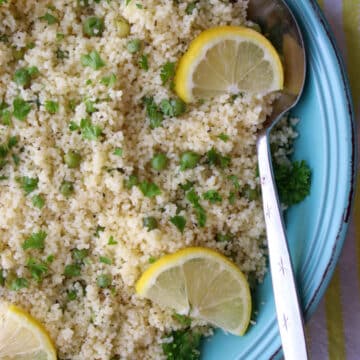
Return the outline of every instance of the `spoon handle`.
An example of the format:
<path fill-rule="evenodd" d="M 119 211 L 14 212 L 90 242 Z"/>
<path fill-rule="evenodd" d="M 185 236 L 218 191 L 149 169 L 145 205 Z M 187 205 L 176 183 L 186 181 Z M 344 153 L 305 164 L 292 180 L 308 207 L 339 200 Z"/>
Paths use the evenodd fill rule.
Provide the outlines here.
<path fill-rule="evenodd" d="M 259 135 L 257 143 L 257 147 L 259 171 L 265 220 L 269 255 L 270 267 L 278 324 L 280 332 L 284 356 L 286 360 L 304 360 L 308 359 L 304 330 L 303 320 L 298 297 L 291 261 L 278 198 L 273 176 L 268 132 L 266 131 Z"/>

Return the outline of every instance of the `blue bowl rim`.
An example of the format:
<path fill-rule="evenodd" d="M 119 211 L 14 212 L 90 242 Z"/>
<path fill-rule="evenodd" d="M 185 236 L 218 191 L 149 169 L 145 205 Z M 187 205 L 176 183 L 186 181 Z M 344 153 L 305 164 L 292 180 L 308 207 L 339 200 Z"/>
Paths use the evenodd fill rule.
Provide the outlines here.
<path fill-rule="evenodd" d="M 343 219 L 338 230 L 335 242 L 332 249 L 332 254 L 330 259 L 322 276 L 321 281 L 318 286 L 304 311 L 305 320 L 307 321 L 315 310 L 324 295 L 329 284 L 340 256 L 344 243 L 350 218 L 354 203 L 357 175 L 357 142 L 356 123 L 354 109 L 349 81 L 344 62 L 332 31 L 329 24 L 326 19 L 316 0 L 309 0 L 309 3 L 312 8 L 315 15 L 324 31 L 326 36 L 330 43 L 340 70 L 341 77 L 341 81 L 346 100 L 346 106 L 350 123 L 351 156 L 350 160 L 351 172 L 350 185 L 348 195 L 348 202 L 344 212 Z M 277 358 L 282 351 L 281 345 L 272 355 L 270 359 Z"/>

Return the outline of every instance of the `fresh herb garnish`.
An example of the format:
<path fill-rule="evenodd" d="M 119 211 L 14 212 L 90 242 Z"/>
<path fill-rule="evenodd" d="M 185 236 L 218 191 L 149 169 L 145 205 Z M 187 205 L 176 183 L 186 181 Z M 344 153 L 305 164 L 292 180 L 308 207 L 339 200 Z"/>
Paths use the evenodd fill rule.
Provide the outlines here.
<path fill-rule="evenodd" d="M 19 97 L 18 97 L 13 100 L 13 114 L 15 118 L 21 121 L 24 121 L 31 110 L 31 104 L 23 99 Z"/>
<path fill-rule="evenodd" d="M 170 222 L 177 227 L 178 230 L 182 233 L 183 233 L 186 225 L 186 220 L 183 216 L 177 215 L 170 218 Z"/>
<path fill-rule="evenodd" d="M 224 234 L 218 233 L 216 236 L 216 241 L 219 242 L 227 242 L 232 240 L 233 238 L 233 236 L 232 235 L 228 233 Z"/>
<path fill-rule="evenodd" d="M 72 169 L 75 168 L 79 167 L 81 160 L 81 155 L 75 151 L 69 150 L 64 156 L 64 161 L 67 166 Z"/>
<path fill-rule="evenodd" d="M 112 262 L 110 258 L 104 256 L 100 256 L 99 259 L 100 262 L 105 264 L 110 265 L 112 264 Z"/>
<path fill-rule="evenodd" d="M 38 188 L 38 184 L 39 180 L 36 176 L 36 178 L 32 178 L 25 176 L 17 179 L 21 187 L 24 191 L 27 196 L 29 194 Z"/>
<path fill-rule="evenodd" d="M 42 209 L 45 204 L 45 202 L 44 198 L 40 195 L 34 195 L 32 198 L 32 205 L 37 208 L 40 209 Z"/>
<path fill-rule="evenodd" d="M 81 265 L 79 264 L 68 264 L 70 265 L 66 265 L 64 269 L 64 275 L 69 278 L 79 276 L 81 275 Z"/>
<path fill-rule="evenodd" d="M 45 240 L 48 234 L 44 231 L 38 231 L 40 232 L 33 233 L 26 239 L 22 245 L 23 250 L 34 249 L 38 249 L 43 250 L 45 247 Z"/>
<path fill-rule="evenodd" d="M 131 39 L 127 44 L 127 49 L 129 53 L 133 54 L 138 52 L 141 48 L 142 43 L 140 39 Z"/>
<path fill-rule="evenodd" d="M 183 153 L 182 152 L 180 159 L 180 171 L 184 171 L 188 169 L 192 169 L 195 168 L 200 158 L 200 155 L 192 151 L 187 151 Z"/>
<path fill-rule="evenodd" d="M 110 236 L 108 241 L 108 245 L 115 245 L 119 243 L 113 239 L 115 238 L 112 236 Z"/>
<path fill-rule="evenodd" d="M 143 101 L 146 107 L 146 114 L 150 121 L 150 125 L 151 129 L 154 129 L 161 126 L 164 118 L 162 113 L 153 99 L 153 97 L 144 97 Z"/>
<path fill-rule="evenodd" d="M 196 8 L 196 4 L 200 1 L 194 1 L 190 3 L 189 3 L 186 8 L 185 11 L 185 13 L 188 15 L 190 15 L 194 12 L 192 11 Z"/>
<path fill-rule="evenodd" d="M 157 228 L 158 228 L 158 223 L 155 217 L 150 216 L 148 217 L 143 218 L 143 226 L 148 229 L 147 230 L 148 232 L 153 230 Z"/>
<path fill-rule="evenodd" d="M 27 87 L 30 85 L 31 80 L 33 76 L 38 75 L 39 71 L 37 67 L 33 66 L 33 67 L 26 68 L 24 67 L 20 68 L 15 71 L 13 79 L 16 84 L 20 86 Z"/>
<path fill-rule="evenodd" d="M 151 160 L 151 166 L 154 170 L 158 171 L 162 171 L 163 170 L 167 167 L 168 161 L 166 154 L 162 153 L 157 153 L 159 154 L 155 154 Z"/>
<path fill-rule="evenodd" d="M 139 184 L 138 186 L 139 188 L 145 197 L 153 198 L 154 197 L 161 194 L 161 191 L 159 187 L 155 184 L 150 182 L 144 181 L 140 183 Z"/>
<path fill-rule="evenodd" d="M 186 105 L 181 99 L 177 98 L 175 99 L 163 99 L 160 104 L 160 108 L 163 114 L 167 116 L 174 117 L 176 117 L 182 115 L 186 110 Z"/>
<path fill-rule="evenodd" d="M 146 71 L 148 71 L 149 70 L 148 57 L 146 54 L 145 54 L 141 55 L 141 56 L 139 60 L 139 64 L 140 68 Z"/>
<path fill-rule="evenodd" d="M 100 82 L 102 84 L 109 87 L 113 86 L 116 82 L 116 76 L 115 74 L 111 74 L 108 76 L 106 76 L 101 79 Z"/>
<path fill-rule="evenodd" d="M 219 136 L 218 134 L 218 138 L 222 140 L 223 142 L 227 142 L 228 141 L 230 137 L 227 135 L 223 133 L 222 132 Z"/>
<path fill-rule="evenodd" d="M 58 22 L 59 22 L 58 18 L 51 14 L 52 13 L 47 12 L 45 15 L 40 17 L 39 19 L 42 20 L 46 21 L 49 24 L 47 25 L 52 25 Z"/>
<path fill-rule="evenodd" d="M 60 188 L 60 193 L 67 198 L 73 194 L 74 192 L 74 186 L 73 182 L 68 181 L 64 180 L 61 185 Z"/>
<path fill-rule="evenodd" d="M 80 126 L 81 131 L 82 135 L 83 138 L 89 140 L 97 140 L 102 134 L 102 129 L 101 127 L 97 125 L 93 125 L 91 119 L 87 118 L 83 118 L 85 119 L 81 119 Z"/>
<path fill-rule="evenodd" d="M 84 55 L 81 55 L 81 62 L 84 67 L 90 67 L 94 70 L 98 70 L 106 65 L 105 64 L 105 63 L 101 58 L 97 51 L 94 50 L 89 53 Z"/>
<path fill-rule="evenodd" d="M 134 186 L 138 185 L 139 181 L 137 176 L 135 175 L 130 175 L 129 178 L 124 181 L 124 185 L 127 189 L 131 189 Z"/>
<path fill-rule="evenodd" d="M 290 166 L 286 165 L 280 165 L 275 163 L 274 168 L 275 178 L 278 189 L 280 200 L 283 204 L 290 206 L 296 204 L 300 202 L 309 195 L 310 191 L 311 181 L 311 171 L 309 167 L 303 159 L 302 161 L 294 161 Z"/>
<path fill-rule="evenodd" d="M 78 263 L 82 264 L 87 256 L 89 255 L 89 250 L 87 249 L 78 249 L 76 248 L 72 250 L 72 257 L 75 262 Z"/>
<path fill-rule="evenodd" d="M 102 35 L 104 28 L 104 23 L 103 19 L 100 18 L 95 16 L 91 16 L 86 19 L 83 24 L 83 30 L 84 34 L 91 37 L 96 36 L 100 37 Z"/>
<path fill-rule="evenodd" d="M 10 286 L 9 285 L 10 290 L 17 291 L 24 288 L 28 288 L 29 284 L 27 279 L 23 278 L 15 278 L 15 279 L 11 281 Z"/>
<path fill-rule="evenodd" d="M 191 326 L 191 318 L 185 315 L 180 315 L 182 314 L 174 313 L 172 317 L 179 322 L 182 326 L 189 327 Z"/>
<path fill-rule="evenodd" d="M 114 155 L 121 157 L 123 154 L 123 149 L 118 147 L 116 147 L 113 152 Z"/>
<path fill-rule="evenodd" d="M 209 190 L 203 194 L 203 199 L 207 200 L 211 203 L 214 204 L 218 202 L 222 203 L 222 198 L 219 193 L 215 190 Z"/>
<path fill-rule="evenodd" d="M 38 262 L 36 259 L 32 258 L 29 258 L 26 265 L 33 279 L 37 281 L 37 282 L 41 282 L 44 275 L 46 275 L 48 271 L 48 266 L 42 262 Z"/>
<path fill-rule="evenodd" d="M 173 62 L 166 62 L 162 67 L 160 73 L 160 77 L 163 85 L 165 85 L 168 81 L 173 79 L 175 75 L 175 63 Z"/>
<path fill-rule="evenodd" d="M 207 152 L 208 161 L 210 165 L 218 166 L 223 169 L 229 166 L 230 162 L 230 157 L 227 157 L 220 154 L 216 149 L 212 148 L 211 150 Z"/>
<path fill-rule="evenodd" d="M 204 227 L 206 223 L 207 218 L 206 213 L 204 209 L 199 202 L 200 198 L 196 193 L 194 189 L 193 188 L 188 191 L 186 195 L 186 199 L 192 204 L 194 210 L 197 217 L 198 224 L 200 227 Z"/>
<path fill-rule="evenodd" d="M 103 288 L 107 288 L 111 285 L 112 279 L 112 278 L 110 274 L 102 274 L 97 277 L 97 283 L 98 287 Z"/>
<path fill-rule="evenodd" d="M 59 103 L 55 101 L 51 100 L 46 100 L 44 106 L 47 112 L 51 114 L 54 114 L 58 112 L 59 108 Z"/>

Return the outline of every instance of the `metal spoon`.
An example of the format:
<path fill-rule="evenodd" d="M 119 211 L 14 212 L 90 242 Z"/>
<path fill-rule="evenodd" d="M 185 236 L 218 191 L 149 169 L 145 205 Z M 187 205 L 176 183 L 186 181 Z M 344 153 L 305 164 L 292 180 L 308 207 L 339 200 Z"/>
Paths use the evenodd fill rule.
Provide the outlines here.
<path fill-rule="evenodd" d="M 270 265 L 277 317 L 281 338 L 284 356 L 286 360 L 304 360 L 308 358 L 304 332 L 303 319 L 298 296 L 281 212 L 271 163 L 271 156 L 269 142 L 270 131 L 281 118 L 283 114 L 293 107 L 298 101 L 302 92 L 306 73 L 306 56 L 301 32 L 293 14 L 284 1 L 280 0 L 249 0 L 248 19 L 259 24 L 263 32 L 267 36 L 278 51 L 283 60 L 285 75 L 285 85 L 274 105 L 272 114 L 268 117 L 263 129 L 258 135 L 257 144 L 258 162 L 267 235 Z"/>

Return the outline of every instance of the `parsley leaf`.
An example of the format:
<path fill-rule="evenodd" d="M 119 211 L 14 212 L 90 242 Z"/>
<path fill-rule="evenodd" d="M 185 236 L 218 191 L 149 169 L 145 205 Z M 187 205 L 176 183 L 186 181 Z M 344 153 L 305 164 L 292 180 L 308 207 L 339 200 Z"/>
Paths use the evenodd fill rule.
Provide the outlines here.
<path fill-rule="evenodd" d="M 163 99 L 160 104 L 160 108 L 163 114 L 167 116 L 174 117 L 176 117 L 182 115 L 186 110 L 186 105 L 181 99 L 177 98 L 178 99 Z"/>
<path fill-rule="evenodd" d="M 115 74 L 111 74 L 108 76 L 106 76 L 101 79 L 100 82 L 102 84 L 109 87 L 113 86 L 116 82 L 116 76 Z"/>
<path fill-rule="evenodd" d="M 40 232 L 33 233 L 26 239 L 22 245 L 22 247 L 24 250 L 33 249 L 44 249 L 45 245 L 45 238 L 47 237 L 47 233 L 44 231 L 38 231 Z"/>
<path fill-rule="evenodd" d="M 48 271 L 48 266 L 45 264 L 41 262 L 37 262 L 35 259 L 31 258 L 29 259 L 28 260 L 26 266 L 29 270 L 32 277 L 34 279 L 38 282 L 42 282 L 41 281 L 44 275 L 46 275 Z"/>
<path fill-rule="evenodd" d="M 144 69 L 142 70 L 148 71 L 149 69 L 148 60 L 148 56 L 145 54 L 141 55 L 141 56 L 139 60 L 139 64 L 140 68 Z"/>
<path fill-rule="evenodd" d="M 31 110 L 31 104 L 30 104 L 26 101 L 23 99 L 19 97 L 18 97 L 13 100 L 13 114 L 15 118 L 23 122 Z"/>
<path fill-rule="evenodd" d="M 217 136 L 217 137 L 223 141 L 223 142 L 227 142 L 228 141 L 230 137 L 227 135 L 223 133 L 222 133 Z"/>
<path fill-rule="evenodd" d="M 146 114 L 150 121 L 150 125 L 151 129 L 154 129 L 161 126 L 162 124 L 163 119 L 163 115 L 161 111 L 159 110 L 157 105 L 153 99 L 153 97 L 144 97 L 143 101 L 146 107 Z"/>
<path fill-rule="evenodd" d="M 17 85 L 25 87 L 29 87 L 31 80 L 33 76 L 39 73 L 39 71 L 36 66 L 27 68 L 23 67 L 16 70 L 14 74 L 13 79 Z"/>
<path fill-rule="evenodd" d="M 301 202 L 304 198 L 308 196 L 310 192 L 311 180 L 311 171 L 309 167 L 306 162 L 304 160 L 293 162 L 290 166 L 286 165 L 280 165 L 275 163 L 274 168 L 275 178 L 278 189 L 281 202 L 289 206 Z"/>
<path fill-rule="evenodd" d="M 30 193 L 38 188 L 38 183 L 39 179 L 36 177 L 37 178 L 32 178 L 25 176 L 23 177 L 17 179 L 17 180 L 20 184 L 21 188 L 25 191 L 26 195 L 30 194 Z"/>
<path fill-rule="evenodd" d="M 40 209 L 45 205 L 45 201 L 43 197 L 40 195 L 34 195 L 32 198 L 32 205 L 37 208 Z"/>
<path fill-rule="evenodd" d="M 80 264 L 68 264 L 70 265 L 66 265 L 64 271 L 64 275 L 69 278 L 73 277 L 80 276 L 81 272 L 81 268 Z"/>
<path fill-rule="evenodd" d="M 219 193 L 215 190 L 209 190 L 203 194 L 203 199 L 207 200 L 211 203 L 214 204 L 218 202 L 222 202 L 222 198 Z"/>
<path fill-rule="evenodd" d="M 166 62 L 162 67 L 160 73 L 160 77 L 162 81 L 162 84 L 165 85 L 168 81 L 173 79 L 175 75 L 175 63 L 173 62 Z"/>
<path fill-rule="evenodd" d="M 194 209 L 195 213 L 197 217 L 198 224 L 200 227 L 204 227 L 206 223 L 207 218 L 206 213 L 204 209 L 199 202 L 200 199 L 193 188 L 188 191 L 186 195 L 186 199 L 191 203 Z"/>
<path fill-rule="evenodd" d="M 97 277 L 97 283 L 98 287 L 103 288 L 107 288 L 111 285 L 112 279 L 111 275 L 109 274 L 102 274 Z"/>
<path fill-rule="evenodd" d="M 50 13 L 48 11 L 45 15 L 40 17 L 39 19 L 42 20 L 46 21 L 49 24 L 47 25 L 52 25 L 58 22 L 59 21 L 58 18 L 57 18 Z"/>
<path fill-rule="evenodd" d="M 91 119 L 85 118 L 81 119 L 80 126 L 81 131 L 82 135 L 83 138 L 89 140 L 97 140 L 102 134 L 102 130 L 101 126 L 93 125 Z"/>
<path fill-rule="evenodd" d="M 157 228 L 158 228 L 158 223 L 155 217 L 151 216 L 143 218 L 143 226 L 148 229 L 147 230 L 148 232 L 153 230 Z"/>
<path fill-rule="evenodd" d="M 186 8 L 185 11 L 185 13 L 188 15 L 190 15 L 194 12 L 192 11 L 196 8 L 196 4 L 200 1 L 194 1 L 190 3 L 189 3 Z"/>
<path fill-rule="evenodd" d="M 127 49 L 129 53 L 133 54 L 139 51 L 141 47 L 142 43 L 140 39 L 131 39 L 127 44 Z"/>
<path fill-rule="evenodd" d="M 119 243 L 113 239 L 115 238 L 112 236 L 110 236 L 108 241 L 108 245 L 115 245 Z"/>
<path fill-rule="evenodd" d="M 86 19 L 83 24 L 83 33 L 86 35 L 91 37 L 96 36 L 100 37 L 102 35 L 104 28 L 104 20 L 95 16 L 91 16 Z"/>
<path fill-rule="evenodd" d="M 223 169 L 229 166 L 231 160 L 230 157 L 227 157 L 220 154 L 216 149 L 212 148 L 207 154 L 209 164 L 212 165 L 218 166 Z"/>
<path fill-rule="evenodd" d="M 97 51 L 94 50 L 89 53 L 85 55 L 81 55 L 81 62 L 84 67 L 90 67 L 94 70 L 98 70 L 106 65 L 105 64 L 105 63 L 101 58 Z"/>
<path fill-rule="evenodd" d="M 185 330 L 180 330 L 172 331 L 168 336 L 173 340 L 170 342 L 164 342 L 162 345 L 163 352 L 167 359 L 168 360 L 200 360 L 200 352 L 199 350 L 201 338 L 201 334 L 192 331 L 188 329 Z"/>
<path fill-rule="evenodd" d="M 116 147 L 113 152 L 114 155 L 121 157 L 123 154 L 123 149 L 119 147 Z"/>
<path fill-rule="evenodd" d="M 181 315 L 181 314 L 176 313 L 172 315 L 173 319 L 177 320 L 181 325 L 186 327 L 190 327 L 191 323 L 191 318 L 185 315 Z"/>
<path fill-rule="evenodd" d="M 161 194 L 161 191 L 159 187 L 155 184 L 150 182 L 144 181 L 138 185 L 139 187 L 139 188 L 145 197 L 153 198 L 154 197 Z"/>
<path fill-rule="evenodd" d="M 12 280 L 9 287 L 10 287 L 10 290 L 17 291 L 23 288 L 28 288 L 29 284 L 27 279 L 23 278 L 17 278 L 13 280 Z"/>
<path fill-rule="evenodd" d="M 59 109 L 59 103 L 55 101 L 50 100 L 46 100 L 44 106 L 46 110 L 48 113 L 53 114 L 57 113 Z"/>
<path fill-rule="evenodd" d="M 170 218 L 170 222 L 177 227 L 177 228 L 182 234 L 184 231 L 186 223 L 186 219 L 182 216 L 177 215 L 175 216 Z"/>
<path fill-rule="evenodd" d="M 108 259 L 110 258 L 104 256 L 100 256 L 99 259 L 100 262 L 106 264 L 111 265 L 112 263 L 111 259 Z"/>

